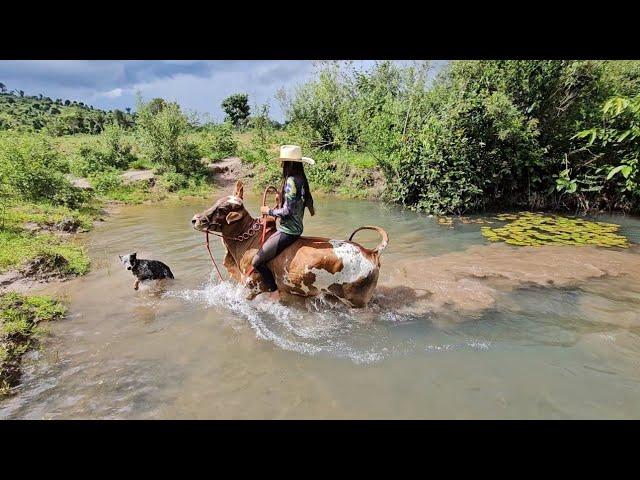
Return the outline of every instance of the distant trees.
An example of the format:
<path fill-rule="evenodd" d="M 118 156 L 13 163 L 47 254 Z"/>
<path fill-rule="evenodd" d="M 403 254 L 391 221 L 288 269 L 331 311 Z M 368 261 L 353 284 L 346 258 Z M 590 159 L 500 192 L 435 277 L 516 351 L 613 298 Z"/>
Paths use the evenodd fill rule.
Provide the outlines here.
<path fill-rule="evenodd" d="M 226 98 L 221 105 L 226 114 L 226 120 L 230 121 L 236 127 L 246 126 L 250 113 L 250 108 L 248 102 L 248 94 L 235 94 Z"/>
<path fill-rule="evenodd" d="M 1 93 L 5 93 L 7 90 L 5 84 L 0 82 L 0 91 Z"/>

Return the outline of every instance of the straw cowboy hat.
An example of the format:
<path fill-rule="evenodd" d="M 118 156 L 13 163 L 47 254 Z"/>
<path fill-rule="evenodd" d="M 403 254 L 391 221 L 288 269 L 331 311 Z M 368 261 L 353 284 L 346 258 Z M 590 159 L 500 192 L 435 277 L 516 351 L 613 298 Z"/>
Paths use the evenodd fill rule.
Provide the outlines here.
<path fill-rule="evenodd" d="M 296 145 L 282 145 L 280 148 L 280 157 L 275 160 L 281 161 L 302 162 L 312 165 L 316 164 L 314 160 L 308 157 L 303 157 L 301 147 Z"/>

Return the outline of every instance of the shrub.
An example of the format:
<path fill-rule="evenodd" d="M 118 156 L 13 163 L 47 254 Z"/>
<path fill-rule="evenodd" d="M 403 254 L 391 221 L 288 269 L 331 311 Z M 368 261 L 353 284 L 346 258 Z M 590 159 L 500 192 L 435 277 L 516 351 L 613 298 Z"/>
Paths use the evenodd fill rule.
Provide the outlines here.
<path fill-rule="evenodd" d="M 137 123 L 141 144 L 141 153 L 144 158 L 155 165 L 160 173 L 173 170 L 179 173 L 188 174 L 202 171 L 203 167 L 199 159 L 197 146 L 186 139 L 189 128 L 188 120 L 176 103 L 170 103 L 166 102 L 160 110 L 154 111 L 149 105 L 144 103 L 139 98 L 137 112 Z"/>
<path fill-rule="evenodd" d="M 216 160 L 236 155 L 238 150 L 238 143 L 235 138 L 232 125 L 227 122 L 221 124 L 211 126 L 203 133 L 198 136 L 199 144 L 199 153 L 201 157 L 207 157 Z"/>
<path fill-rule="evenodd" d="M 108 166 L 120 169 L 126 169 L 132 162 L 136 160 L 132 153 L 132 145 L 125 139 L 125 130 L 117 123 L 110 123 L 105 126 L 101 135 L 105 151 L 105 155 Z"/>
<path fill-rule="evenodd" d="M 184 174 L 173 172 L 168 172 L 163 175 L 160 180 L 160 185 L 170 192 L 175 192 L 189 186 L 189 182 L 187 178 Z"/>
<path fill-rule="evenodd" d="M 0 179 L 10 193 L 22 200 L 37 202 L 44 201 L 75 207 L 79 206 L 84 200 L 84 194 L 79 190 L 73 187 L 65 175 L 68 171 L 68 165 L 62 161 L 57 153 L 43 135 L 37 134 L 7 135 L 0 136 Z"/>
<path fill-rule="evenodd" d="M 119 173 L 114 170 L 107 170 L 91 174 L 89 177 L 95 191 L 101 194 L 105 194 L 113 191 L 121 187 L 123 183 Z"/>

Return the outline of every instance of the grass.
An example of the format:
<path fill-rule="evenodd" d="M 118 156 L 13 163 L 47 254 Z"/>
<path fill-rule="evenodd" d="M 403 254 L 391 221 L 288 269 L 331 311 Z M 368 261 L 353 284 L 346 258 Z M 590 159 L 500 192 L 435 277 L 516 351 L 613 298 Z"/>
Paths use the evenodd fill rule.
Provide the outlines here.
<path fill-rule="evenodd" d="M 26 296 L 15 293 L 0 294 L 0 395 L 8 394 L 12 386 L 17 384 L 20 377 L 20 364 L 22 355 L 35 346 L 38 340 L 46 331 L 40 323 L 61 319 L 66 314 L 66 308 L 62 303 L 47 296 Z"/>
<path fill-rule="evenodd" d="M 63 220 L 69 220 L 76 225 L 79 231 L 86 231 L 92 228 L 93 220 L 99 212 L 95 206 L 85 207 L 80 210 L 72 210 L 65 207 L 20 202 L 6 208 L 0 220 L 0 272 L 15 268 L 19 268 L 31 261 L 40 258 L 44 266 L 52 269 L 54 273 L 59 273 L 65 275 L 82 275 L 88 272 L 90 263 L 84 248 L 68 238 L 48 232 L 33 232 L 26 229 L 25 224 L 33 223 L 46 227 L 51 227 Z"/>
<path fill-rule="evenodd" d="M 72 219 L 78 226 L 79 231 L 87 231 L 91 229 L 98 210 L 96 206 L 87 206 L 77 210 L 74 210 L 64 206 L 57 206 L 45 204 L 25 203 L 18 203 L 6 209 L 4 216 L 0 215 L 0 227 L 5 226 L 19 226 L 31 222 L 36 223 L 40 225 L 53 226 L 64 220 Z"/>
<path fill-rule="evenodd" d="M 34 234 L 25 232 L 6 230 L 0 230 L 0 272 L 26 265 L 30 261 L 41 258 L 44 265 L 65 275 L 85 275 L 89 270 L 90 262 L 84 248 L 78 245 L 53 234 Z"/>

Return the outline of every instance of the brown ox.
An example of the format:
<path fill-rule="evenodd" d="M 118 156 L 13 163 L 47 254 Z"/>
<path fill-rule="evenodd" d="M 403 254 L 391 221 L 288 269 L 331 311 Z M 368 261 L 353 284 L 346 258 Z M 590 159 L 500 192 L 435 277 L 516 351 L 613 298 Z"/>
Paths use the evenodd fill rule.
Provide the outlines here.
<path fill-rule="evenodd" d="M 378 280 L 381 254 L 388 244 L 387 234 L 382 228 L 375 226 L 365 226 L 354 231 L 349 240 L 358 230 L 369 229 L 379 232 L 383 240 L 375 249 L 369 249 L 350 241 L 313 237 L 301 237 L 267 264 L 273 273 L 279 290 L 290 294 L 311 297 L 325 293 L 336 297 L 349 306 L 365 307 L 372 296 Z M 246 210 L 243 203 L 243 185 L 238 181 L 234 194 L 220 199 L 210 208 L 192 218 L 192 226 L 200 232 L 216 232 L 221 235 L 226 250 L 224 264 L 232 278 L 248 287 L 252 298 L 267 290 L 258 272 L 252 272 L 251 261 L 260 247 L 261 225 Z M 274 233 L 272 227 L 265 238 Z"/>

